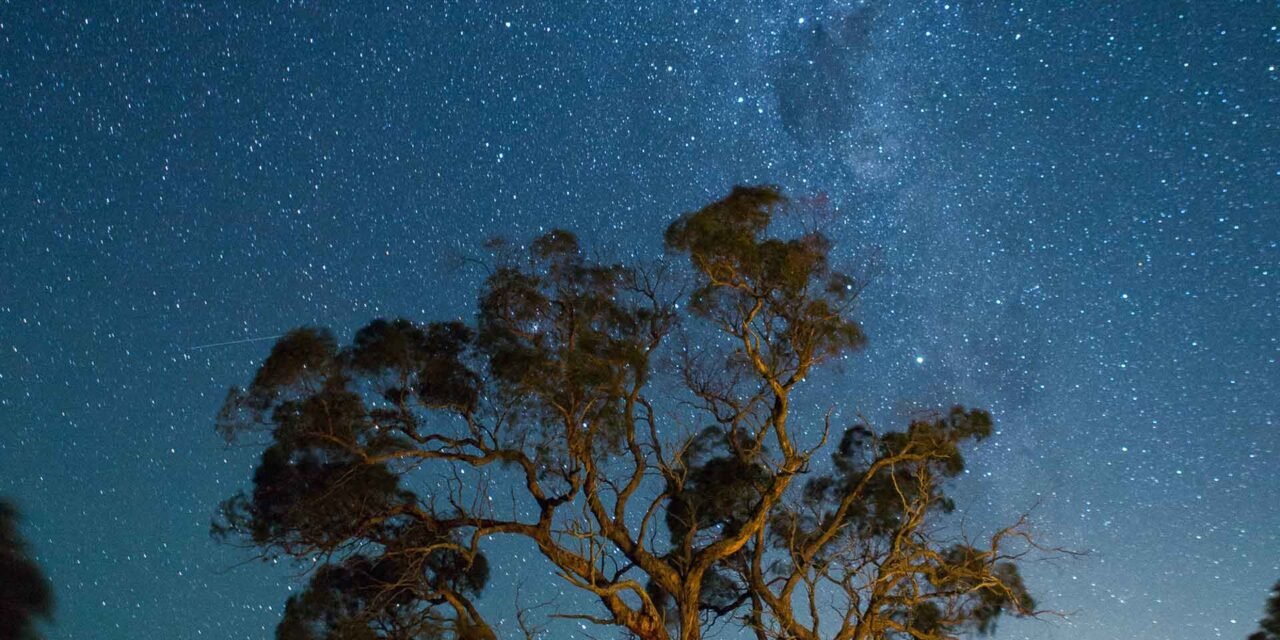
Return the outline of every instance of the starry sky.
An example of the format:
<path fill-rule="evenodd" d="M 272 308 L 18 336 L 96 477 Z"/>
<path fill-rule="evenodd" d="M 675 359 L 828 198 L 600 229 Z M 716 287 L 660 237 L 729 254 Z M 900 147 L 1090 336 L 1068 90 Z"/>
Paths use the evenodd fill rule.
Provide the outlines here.
<path fill-rule="evenodd" d="M 665 224 L 745 183 L 776 183 L 793 195 L 825 194 L 840 213 L 827 228 L 845 259 L 876 254 L 881 273 L 859 306 L 872 344 L 827 380 L 824 393 L 873 416 L 894 416 L 916 406 L 960 401 L 992 409 L 1000 428 L 954 488 L 963 512 L 976 522 L 1000 522 L 1030 508 L 1040 538 L 1090 555 L 1025 567 L 1039 601 L 1070 616 L 1002 623 L 998 637 L 1073 640 L 1242 638 L 1254 629 L 1269 587 L 1280 575 L 1280 143 L 1280 6 L 1271 0 L 1080 2 L 917 1 L 420 3 L 240 2 L 31 2 L 0 2 L 0 491 L 22 507 L 26 534 L 59 599 L 50 638 L 269 638 L 298 574 L 212 542 L 207 530 L 218 501 L 248 483 L 257 451 L 224 445 L 211 426 L 227 387 L 246 382 L 278 334 L 305 323 L 332 327 L 345 336 L 373 317 L 468 318 L 480 275 L 465 266 L 486 236 L 526 237 L 560 226 L 623 256 L 656 257 Z M 513 582 L 545 575 L 534 565 L 500 563 L 486 608 L 500 613 Z"/>

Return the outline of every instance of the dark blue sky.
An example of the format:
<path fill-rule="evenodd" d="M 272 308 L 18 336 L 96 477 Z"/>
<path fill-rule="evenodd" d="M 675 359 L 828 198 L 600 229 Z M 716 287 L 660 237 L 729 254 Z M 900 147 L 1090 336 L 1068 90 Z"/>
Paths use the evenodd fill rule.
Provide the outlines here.
<path fill-rule="evenodd" d="M 778 183 L 795 195 L 827 193 L 842 213 L 829 230 L 847 256 L 879 252 L 885 270 L 860 307 L 873 344 L 822 388 L 845 405 L 885 417 L 919 404 L 962 401 L 992 408 L 1002 430 L 956 488 L 969 519 L 997 523 L 1036 504 L 1035 529 L 1049 543 L 1093 551 L 1087 558 L 1029 567 L 1029 583 L 1044 605 L 1074 613 L 1064 620 L 1002 624 L 1000 638 L 1242 638 L 1254 628 L 1269 586 L 1280 577 L 1280 341 L 1280 10 L 1274 2 L 783 2 L 417 3 L 406 6 L 322 3 L 0 3 L 0 492 L 19 501 L 33 548 L 51 576 L 59 603 L 51 638 L 267 638 L 295 578 L 208 539 L 208 523 L 218 501 L 247 483 L 256 451 L 223 447 L 211 424 L 227 386 L 246 382 L 271 341 L 205 346 L 277 335 L 299 324 L 326 324 L 346 334 L 376 315 L 440 318 L 468 315 L 478 276 L 460 265 L 493 233 L 522 238 L 552 227 L 572 228 L 603 251 L 652 257 L 667 221 L 744 183 Z M 539 566 L 497 561 L 504 577 L 487 602 L 496 612 L 522 575 L 555 593 Z"/>

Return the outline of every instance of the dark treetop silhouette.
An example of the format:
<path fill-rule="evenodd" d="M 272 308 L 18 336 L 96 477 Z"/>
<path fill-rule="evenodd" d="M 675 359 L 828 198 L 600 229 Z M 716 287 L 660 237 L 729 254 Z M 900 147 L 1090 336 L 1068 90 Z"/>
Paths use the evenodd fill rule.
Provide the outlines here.
<path fill-rule="evenodd" d="M 1280 581 L 1273 586 L 1271 596 L 1267 601 L 1263 617 L 1259 622 L 1259 630 L 1249 636 L 1249 640 L 1280 640 Z"/>
<path fill-rule="evenodd" d="M 28 557 L 26 547 L 18 531 L 18 511 L 9 503 L 0 499 L 0 640 L 33 640 L 40 637 L 36 630 L 36 620 L 50 618 L 53 610 L 53 596 L 46 580 L 38 565 Z"/>
<path fill-rule="evenodd" d="M 832 416 L 792 407 L 798 389 L 826 363 L 861 348 L 865 337 L 850 310 L 864 283 L 829 263 L 830 241 L 813 230 L 784 235 L 778 214 L 803 208 L 769 187 L 736 187 L 728 197 L 677 219 L 664 233 L 669 255 L 687 257 L 646 267 L 593 262 L 570 233 L 556 230 L 534 240 L 525 256 L 499 261 L 484 284 L 475 324 L 376 319 L 343 347 L 324 329 L 300 328 L 280 339 L 246 391 L 232 389 L 217 425 L 229 438 L 253 431 L 270 436 L 249 491 L 226 500 L 214 534 L 251 543 L 264 554 L 317 562 L 307 590 L 289 600 L 277 635 L 282 638 L 495 638 L 476 603 L 490 574 L 485 542 L 496 536 L 521 536 L 538 549 L 565 584 L 599 604 L 552 614 L 650 639 L 697 639 L 712 624 L 738 625 L 758 638 L 946 638 L 969 628 L 987 633 L 1001 614 L 1032 615 L 1035 607 L 1012 560 L 1034 548 L 1022 520 L 977 544 L 943 532 L 937 516 L 954 508 L 943 489 L 963 468 L 961 445 L 986 438 L 993 425 L 987 412 L 961 408 L 913 419 L 903 431 L 877 432 L 865 423 L 832 432 Z"/>

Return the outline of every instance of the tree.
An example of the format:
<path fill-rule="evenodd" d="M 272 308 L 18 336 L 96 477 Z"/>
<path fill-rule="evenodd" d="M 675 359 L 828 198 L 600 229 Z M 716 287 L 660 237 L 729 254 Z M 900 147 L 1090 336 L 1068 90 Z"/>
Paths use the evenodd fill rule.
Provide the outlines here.
<path fill-rule="evenodd" d="M 736 187 L 728 197 L 678 218 L 665 232 L 666 260 L 645 267 L 588 259 L 573 234 L 556 230 L 534 239 L 524 257 L 509 257 L 489 271 L 474 323 L 374 320 L 342 347 L 329 330 L 300 327 L 279 340 L 246 390 L 232 389 L 217 424 L 228 438 L 263 433 L 266 446 L 249 490 L 225 501 L 214 534 L 249 543 L 265 555 L 315 563 L 308 589 L 288 601 L 279 638 L 496 638 L 475 603 L 488 578 L 487 542 L 497 536 L 522 537 L 548 560 L 559 579 L 597 604 L 555 616 L 620 629 L 639 639 L 697 639 L 712 624 L 738 625 L 758 638 L 948 638 L 969 628 L 989 633 L 999 615 L 1036 613 L 1014 561 L 1033 547 L 1022 520 L 978 545 L 947 531 L 942 515 L 954 509 L 945 486 L 964 469 L 961 448 L 991 434 L 990 414 L 960 407 L 911 420 L 904 430 L 879 433 L 863 420 L 833 433 L 833 415 L 794 405 L 805 380 L 866 343 L 852 308 L 865 282 L 833 266 L 830 240 L 814 229 L 787 233 L 788 214 L 804 208 L 770 187 Z"/>
<path fill-rule="evenodd" d="M 40 619 L 49 620 L 53 610 L 53 600 L 51 591 L 39 567 L 28 555 L 25 544 L 18 530 L 18 511 L 9 503 L 0 499 L 0 640 L 34 640 L 40 637 L 36 629 L 36 621 Z"/>
<path fill-rule="evenodd" d="M 1271 597 L 1267 600 L 1264 617 L 1259 622 L 1259 630 L 1249 636 L 1249 640 L 1280 640 L 1280 581 L 1273 586 Z"/>

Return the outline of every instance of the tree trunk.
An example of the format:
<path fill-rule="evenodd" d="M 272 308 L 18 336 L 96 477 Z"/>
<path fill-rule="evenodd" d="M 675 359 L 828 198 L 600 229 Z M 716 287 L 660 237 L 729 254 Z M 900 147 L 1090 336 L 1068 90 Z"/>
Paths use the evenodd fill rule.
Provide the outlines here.
<path fill-rule="evenodd" d="M 701 578 L 696 579 L 688 579 L 683 586 L 678 596 L 679 632 L 679 640 L 700 640 L 701 636 L 700 617 L 700 602 L 701 590 L 700 586 Z"/>

